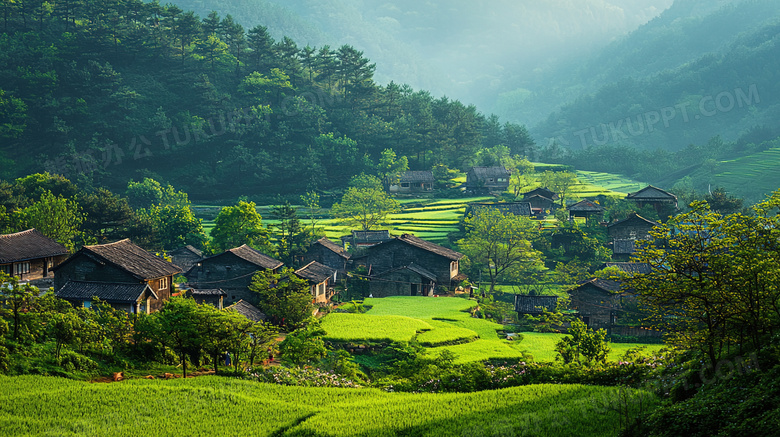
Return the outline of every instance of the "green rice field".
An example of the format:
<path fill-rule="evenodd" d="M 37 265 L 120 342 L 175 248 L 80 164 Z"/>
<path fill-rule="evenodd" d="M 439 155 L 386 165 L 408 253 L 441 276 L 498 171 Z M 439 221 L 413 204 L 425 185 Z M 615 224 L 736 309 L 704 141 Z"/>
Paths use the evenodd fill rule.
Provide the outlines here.
<path fill-rule="evenodd" d="M 148 436 L 393 436 L 397 435 L 432 436 L 617 436 L 622 419 L 618 412 L 628 409 L 631 415 L 657 403 L 657 398 L 647 392 L 623 388 L 574 385 L 536 385 L 465 394 L 430 394 L 390 393 L 374 389 L 288 387 L 213 376 L 172 380 L 135 380 L 95 384 L 44 376 L 0 377 L 0 435 L 17 436 L 31 435 Z"/>

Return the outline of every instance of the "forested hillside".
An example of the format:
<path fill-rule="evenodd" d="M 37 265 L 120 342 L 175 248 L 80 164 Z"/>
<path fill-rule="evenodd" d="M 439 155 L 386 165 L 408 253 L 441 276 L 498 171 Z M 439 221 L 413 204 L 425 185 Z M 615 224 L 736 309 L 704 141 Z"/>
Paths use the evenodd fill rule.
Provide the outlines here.
<path fill-rule="evenodd" d="M 281 193 L 343 186 L 352 175 L 375 170 L 384 151 L 385 160 L 408 155 L 410 168 L 429 168 L 435 163 L 462 169 L 478 163 L 480 148 L 502 144 L 513 154 L 533 154 L 533 143 L 524 127 L 481 115 L 477 108 L 392 83 L 380 87 L 372 81 L 376 65 L 351 46 L 300 47 L 290 37 L 277 42 L 262 25 L 246 30 L 231 17 L 212 14 L 203 19 L 174 5 L 113 0 L 101 2 L 89 1 L 52 4 L 45 2 L 5 3 L 0 42 L 0 122 L 2 178 L 10 178 L 42 170 L 66 175 L 81 186 L 125 187 L 128 180 L 148 177 L 176 184 L 198 200 L 268 193 Z"/>

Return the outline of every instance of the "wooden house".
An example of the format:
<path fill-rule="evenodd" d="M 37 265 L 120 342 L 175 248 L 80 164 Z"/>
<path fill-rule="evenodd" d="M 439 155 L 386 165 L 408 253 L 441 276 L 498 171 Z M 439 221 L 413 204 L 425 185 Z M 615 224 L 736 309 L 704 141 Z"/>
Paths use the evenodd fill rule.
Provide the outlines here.
<path fill-rule="evenodd" d="M 329 303 L 334 292 L 332 287 L 335 281 L 337 272 L 336 270 L 315 261 L 311 262 L 295 271 L 295 275 L 308 281 L 312 297 L 313 303 Z"/>
<path fill-rule="evenodd" d="M 323 237 L 311 245 L 303 256 L 303 260 L 305 264 L 315 261 L 319 263 L 327 266 L 337 271 L 337 279 L 341 279 L 346 277 L 349 259 L 351 255 L 342 247 L 328 239 L 327 237 Z"/>
<path fill-rule="evenodd" d="M 369 289 L 372 297 L 402 296 L 432 296 L 436 287 L 437 279 L 435 274 L 414 263 L 408 265 L 396 268 L 373 275 L 369 277 Z"/>
<path fill-rule="evenodd" d="M 651 185 L 648 186 L 634 193 L 630 193 L 626 196 L 626 200 L 636 202 L 640 208 L 645 205 L 652 205 L 656 211 L 660 215 L 662 209 L 666 206 L 670 206 L 676 209 L 678 205 L 678 201 L 676 196 L 666 191 Z"/>
<path fill-rule="evenodd" d="M 459 272 L 459 260 L 463 258 L 463 254 L 436 244 L 429 242 L 409 234 L 404 234 L 396 238 L 368 248 L 366 256 L 366 266 L 368 267 L 370 276 L 376 276 L 388 271 L 415 264 L 433 275 L 438 286 L 448 289 L 467 278 Z"/>
<path fill-rule="evenodd" d="M 510 180 L 511 173 L 504 166 L 497 166 L 493 167 L 472 167 L 467 173 L 467 178 L 465 187 L 467 191 L 479 194 L 486 194 L 496 192 L 503 192 L 508 189 Z"/>
<path fill-rule="evenodd" d="M 85 246 L 54 269 L 54 287 L 57 292 L 70 281 L 107 283 L 118 284 L 147 284 L 153 292 L 154 296 L 149 297 L 148 311 L 157 311 L 162 307 L 163 303 L 170 299 L 174 286 L 172 277 L 182 271 L 173 264 L 146 251 L 133 243 L 128 238 L 113 243 L 89 246 Z"/>
<path fill-rule="evenodd" d="M 650 232 L 658 223 L 644 218 L 634 213 L 625 219 L 612 223 L 607 226 L 608 232 L 609 243 L 613 252 L 613 259 L 620 260 L 627 260 L 634 251 L 636 241 L 642 239 L 652 239 Z"/>
<path fill-rule="evenodd" d="M 532 190 L 523 194 L 524 197 L 528 197 L 538 195 L 550 199 L 554 201 L 559 200 L 559 195 L 555 192 L 546 187 L 541 187 Z"/>
<path fill-rule="evenodd" d="M 518 216 L 529 217 L 532 215 L 532 207 L 530 203 L 526 202 L 475 202 L 467 205 L 465 216 L 473 215 L 478 213 L 480 209 L 495 209 L 499 211 L 504 215 L 511 214 Z"/>
<path fill-rule="evenodd" d="M 190 286 L 197 289 L 206 289 L 219 288 L 226 292 L 225 300 L 229 303 L 233 303 L 242 299 L 252 303 L 257 303 L 257 297 L 249 288 L 253 275 L 257 272 L 263 270 L 277 271 L 282 267 L 283 263 L 258 251 L 246 245 L 242 245 L 219 254 L 203 259 L 185 273 Z"/>
<path fill-rule="evenodd" d="M 558 204 L 552 199 L 538 194 L 534 194 L 532 195 L 528 195 L 523 197 L 522 201 L 531 204 L 532 213 L 535 215 L 543 215 L 549 212 L 553 212 L 554 210 L 558 208 Z"/>
<path fill-rule="evenodd" d="M 24 281 L 37 280 L 51 277 L 51 270 L 67 258 L 68 252 L 64 246 L 45 236 L 34 228 L 24 231 L 0 236 L 0 270 L 10 276 L 15 276 Z"/>
<path fill-rule="evenodd" d="M 341 237 L 344 247 L 358 249 L 367 248 L 386 241 L 393 239 L 388 230 L 353 230 L 350 235 Z"/>
<path fill-rule="evenodd" d="M 190 245 L 187 245 L 171 251 L 167 254 L 171 257 L 171 262 L 181 268 L 183 272 L 186 272 L 203 259 L 202 251 Z"/>
<path fill-rule="evenodd" d="M 90 308 L 97 298 L 107 303 L 118 310 L 123 310 L 132 314 L 149 314 L 152 310 L 152 304 L 161 300 L 148 283 L 123 283 L 79 281 L 69 281 L 54 294 L 60 298 L 66 300 L 77 307 Z"/>
<path fill-rule="evenodd" d="M 595 202 L 587 199 L 584 199 L 567 207 L 569 212 L 570 218 L 578 217 L 582 217 L 589 221 L 593 217 L 602 217 L 605 210 L 602 206 Z"/>
<path fill-rule="evenodd" d="M 432 171 L 428 170 L 429 171 L 408 171 L 401 174 L 397 184 L 391 184 L 389 187 L 389 192 L 394 193 L 416 193 L 429 192 L 433 190 L 434 178 Z"/>
<path fill-rule="evenodd" d="M 224 303 L 224 298 L 228 295 L 225 291 L 219 288 L 191 288 L 186 291 L 186 295 L 194 299 L 199 304 L 208 304 L 213 306 L 218 309 L 223 309 Z"/>
<path fill-rule="evenodd" d="M 263 312 L 256 307 L 249 303 L 243 300 L 239 300 L 239 301 L 228 307 L 225 309 L 235 311 L 242 315 L 250 321 L 255 323 L 264 321 L 268 318 Z"/>
<path fill-rule="evenodd" d="M 527 295 L 515 294 L 514 299 L 514 307 L 516 312 L 521 315 L 526 314 L 534 315 L 543 314 L 545 311 L 550 312 L 554 312 L 556 309 L 558 300 L 558 296 L 534 295 Z"/>
<path fill-rule="evenodd" d="M 575 288 L 568 291 L 571 301 L 570 305 L 571 309 L 576 310 L 585 324 L 594 329 L 608 329 L 617 322 L 618 314 L 621 309 L 621 287 L 620 282 L 595 278 L 581 283 Z"/>

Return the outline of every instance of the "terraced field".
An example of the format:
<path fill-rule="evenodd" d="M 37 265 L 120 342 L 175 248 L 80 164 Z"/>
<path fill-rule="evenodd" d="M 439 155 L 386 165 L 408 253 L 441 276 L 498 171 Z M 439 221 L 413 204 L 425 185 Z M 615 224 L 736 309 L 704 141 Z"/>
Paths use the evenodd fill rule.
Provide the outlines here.
<path fill-rule="evenodd" d="M 722 161 L 718 163 L 711 178 L 713 187 L 718 186 L 723 186 L 731 193 L 757 200 L 770 193 L 780 188 L 780 180 L 778 180 L 778 168 L 780 168 L 780 148 L 773 148 L 752 155 L 732 160 Z"/>

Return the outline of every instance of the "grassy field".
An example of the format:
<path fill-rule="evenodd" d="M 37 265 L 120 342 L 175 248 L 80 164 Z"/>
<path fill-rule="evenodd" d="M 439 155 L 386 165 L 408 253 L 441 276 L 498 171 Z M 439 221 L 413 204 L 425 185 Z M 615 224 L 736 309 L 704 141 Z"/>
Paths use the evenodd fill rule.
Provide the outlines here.
<path fill-rule="evenodd" d="M 467 310 L 477 305 L 476 301 L 459 298 L 402 297 L 366 299 L 363 304 L 372 308 L 364 314 L 332 313 L 323 319 L 323 327 L 328 334 L 326 338 L 342 341 L 383 341 L 415 338 L 422 345 L 427 347 L 430 354 L 437 355 L 446 349 L 456 354 L 456 364 L 493 359 L 523 358 L 525 354 L 532 356 L 536 362 L 553 362 L 556 356 L 555 345 L 565 334 L 522 332 L 523 341 L 510 341 L 499 335 L 505 326 L 484 319 L 472 318 Z M 642 345 L 630 343 L 612 343 L 609 360 L 617 361 L 630 348 Z M 662 345 L 648 345 L 647 352 L 656 352 Z M 423 323 L 418 325 L 409 322 L 410 318 Z M 416 336 L 411 330 L 416 329 Z"/>
<path fill-rule="evenodd" d="M 780 148 L 773 148 L 758 153 L 732 160 L 722 161 L 718 163 L 714 170 L 711 178 L 713 187 L 722 186 L 732 193 L 758 201 L 765 195 L 769 194 L 780 187 L 777 176 L 777 170 L 780 166 Z"/>
<path fill-rule="evenodd" d="M 0 435 L 181 436 L 208 435 L 233 436 L 386 436 L 403 435 L 426 436 L 462 435 L 475 436 L 507 435 L 518 436 L 615 436 L 619 432 L 621 417 L 617 411 L 628 408 L 632 414 L 658 401 L 647 392 L 609 387 L 570 385 L 537 385 L 466 394 L 427 394 L 389 393 L 373 389 L 334 389 L 279 386 L 211 376 L 182 380 L 135 380 L 104 384 L 95 384 L 42 376 L 11 377 L 0 377 Z"/>

